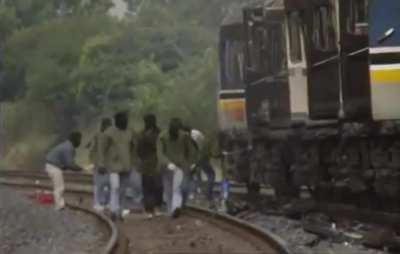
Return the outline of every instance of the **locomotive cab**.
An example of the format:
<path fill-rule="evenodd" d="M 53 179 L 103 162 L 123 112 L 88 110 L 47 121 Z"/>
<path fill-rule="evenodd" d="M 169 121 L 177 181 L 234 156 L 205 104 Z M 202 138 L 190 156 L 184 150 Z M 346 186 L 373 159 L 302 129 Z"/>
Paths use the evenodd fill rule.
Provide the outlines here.
<path fill-rule="evenodd" d="M 390 120 L 396 120 L 400 119 L 399 101 L 400 97 L 400 7 L 400 1 L 386 0 L 371 0 L 369 8 L 370 12 L 369 17 L 369 41 L 371 90 L 372 110 L 373 119 L 377 121 Z"/>
<path fill-rule="evenodd" d="M 292 121 L 307 121 L 309 117 L 308 90 L 307 69 L 305 37 L 303 26 L 302 18 L 305 8 L 304 3 L 292 2 L 286 2 L 285 7 L 287 14 L 285 25 L 286 27 L 286 35 L 287 39 L 286 43 L 288 60 L 289 87 L 290 101 L 290 113 Z"/>
<path fill-rule="evenodd" d="M 349 120 L 370 119 L 370 94 L 368 68 L 368 24 L 366 19 L 367 15 L 368 0 L 285 0 L 286 14 L 286 24 L 288 40 L 287 49 L 289 57 L 289 72 L 292 112 L 292 116 L 302 114 L 311 121 L 332 120 Z"/>
<path fill-rule="evenodd" d="M 287 67 L 285 47 L 285 38 L 283 22 L 284 18 L 283 6 L 278 3 L 274 6 L 265 7 L 249 8 L 245 9 L 243 14 L 244 18 L 245 46 L 245 74 L 246 88 L 247 110 L 249 126 L 254 133 L 267 128 L 283 128 L 287 126 L 289 121 L 289 92 L 287 74 Z"/>
<path fill-rule="evenodd" d="M 218 93 L 218 114 L 220 130 L 224 132 L 240 132 L 246 130 L 247 126 L 246 108 L 245 101 L 245 90 L 243 69 L 244 65 L 244 52 L 243 25 L 240 23 L 234 23 L 232 24 L 221 26 L 219 48 L 220 56 L 220 85 Z"/>

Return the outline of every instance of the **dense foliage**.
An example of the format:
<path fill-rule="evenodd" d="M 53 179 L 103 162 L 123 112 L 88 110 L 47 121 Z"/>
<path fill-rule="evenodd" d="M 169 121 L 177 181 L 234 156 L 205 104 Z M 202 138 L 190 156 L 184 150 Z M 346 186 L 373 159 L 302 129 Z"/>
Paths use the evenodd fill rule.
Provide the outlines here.
<path fill-rule="evenodd" d="M 229 0 L 126 0 L 128 8 L 127 14 L 122 20 L 108 15 L 112 0 L 58 0 L 54 1 L 42 0 L 0 0 L 0 66 L 0 99 L 2 103 L 7 143 L 8 161 L 18 160 L 30 163 L 40 157 L 51 143 L 64 136 L 72 129 L 92 130 L 97 123 L 98 118 L 121 109 L 128 109 L 132 114 L 136 128 L 141 122 L 141 117 L 144 113 L 155 112 L 163 125 L 170 117 L 179 116 L 187 123 L 210 133 L 214 131 L 216 122 L 215 95 L 217 80 L 217 31 L 223 17 L 227 13 Z"/>

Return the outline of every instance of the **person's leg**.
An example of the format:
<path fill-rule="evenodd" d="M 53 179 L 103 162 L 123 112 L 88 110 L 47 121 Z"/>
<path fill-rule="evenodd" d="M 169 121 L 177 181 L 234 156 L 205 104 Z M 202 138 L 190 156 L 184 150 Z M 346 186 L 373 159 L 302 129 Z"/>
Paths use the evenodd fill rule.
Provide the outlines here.
<path fill-rule="evenodd" d="M 52 165 L 48 164 L 46 164 L 46 170 L 53 183 L 54 191 L 53 193 L 55 201 L 55 206 L 57 210 L 63 209 L 65 207 L 64 192 L 64 183 L 63 174 L 62 170 Z"/>
<path fill-rule="evenodd" d="M 193 179 L 192 177 L 193 183 L 193 188 L 194 186 L 193 193 L 200 194 L 202 191 L 202 169 L 201 164 L 197 164 L 195 170 L 195 172 L 193 174 Z"/>
<path fill-rule="evenodd" d="M 100 190 L 99 195 L 99 203 L 104 207 L 108 205 L 109 204 L 110 196 L 110 177 L 108 173 L 103 173 L 105 174 L 100 174 L 99 181 Z"/>
<path fill-rule="evenodd" d="M 180 169 L 179 169 L 172 172 L 172 193 L 171 212 L 170 210 L 172 217 L 179 216 L 179 211 L 178 210 L 183 207 L 183 194 L 187 200 L 188 196 L 188 185 L 184 182 L 185 176 L 184 172 Z M 177 211 L 178 213 L 174 213 Z"/>
<path fill-rule="evenodd" d="M 98 177 L 99 179 L 99 174 L 97 169 L 95 169 L 93 173 L 93 189 L 94 193 L 93 198 L 94 198 L 93 203 L 94 201 L 94 209 L 97 210 L 99 209 L 100 205 L 99 199 L 99 195 L 100 189 L 99 182 Z"/>
<path fill-rule="evenodd" d="M 162 196 L 162 200 L 166 205 L 167 203 L 167 187 L 168 183 L 167 170 L 163 170 L 161 174 L 162 183 L 163 191 Z"/>
<path fill-rule="evenodd" d="M 130 176 L 131 179 L 130 186 L 132 189 L 133 195 L 132 197 L 135 203 L 138 204 L 142 203 L 143 195 L 143 190 L 142 175 L 135 169 L 133 169 Z"/>
<path fill-rule="evenodd" d="M 162 177 L 163 183 L 163 199 L 166 204 L 167 213 L 172 213 L 172 207 L 173 187 L 173 179 L 174 173 L 169 170 L 165 170 L 163 173 Z"/>
<path fill-rule="evenodd" d="M 163 192 L 162 175 L 160 174 L 158 174 L 154 176 L 154 181 L 155 185 L 154 192 L 154 205 L 157 210 L 158 210 L 161 208 L 163 199 Z"/>
<path fill-rule="evenodd" d="M 152 195 L 153 195 L 152 185 L 153 185 L 151 176 L 142 175 L 143 193 L 143 204 L 146 212 L 148 213 L 152 213 L 154 212 L 153 199 Z"/>
<path fill-rule="evenodd" d="M 184 172 L 183 173 L 183 177 L 181 185 L 182 204 L 183 208 L 185 206 L 188 200 L 192 187 L 193 182 L 190 173 Z"/>
<path fill-rule="evenodd" d="M 215 171 L 211 164 L 209 160 L 206 160 L 201 163 L 202 166 L 201 166 L 207 177 L 207 199 L 210 201 L 214 200 L 213 199 L 213 190 L 215 182 Z"/>
<path fill-rule="evenodd" d="M 120 214 L 120 177 L 118 173 L 111 173 L 110 176 L 110 197 L 111 213 L 115 216 L 119 216 Z"/>
<path fill-rule="evenodd" d="M 106 206 L 108 202 L 109 198 L 108 195 L 110 194 L 104 189 L 109 186 L 109 177 L 107 173 L 101 174 L 96 169 L 94 172 L 94 209 L 100 211 L 104 210 L 104 206 Z"/>
<path fill-rule="evenodd" d="M 134 201 L 132 199 L 128 198 L 128 194 L 127 192 L 128 188 L 133 188 L 133 183 L 132 185 L 131 177 L 132 171 L 126 171 L 128 172 L 123 172 L 119 173 L 120 181 L 120 189 L 119 193 L 120 197 L 120 205 L 122 209 L 127 209 L 131 208 L 132 202 L 130 201 Z"/>

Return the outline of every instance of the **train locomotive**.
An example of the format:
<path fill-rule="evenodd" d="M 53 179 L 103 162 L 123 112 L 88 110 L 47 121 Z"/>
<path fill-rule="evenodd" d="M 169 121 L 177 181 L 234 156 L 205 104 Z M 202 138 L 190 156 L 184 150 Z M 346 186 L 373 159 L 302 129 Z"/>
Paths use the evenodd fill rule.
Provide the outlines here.
<path fill-rule="evenodd" d="M 252 7 L 244 8 L 242 21 L 229 28 L 225 26 L 221 27 L 220 41 L 221 83 L 219 91 L 219 107 L 220 129 L 225 134 L 222 145 L 228 152 L 232 177 L 249 185 L 267 184 L 273 188 L 277 196 L 293 198 L 298 196 L 302 188 L 306 187 L 316 199 L 356 203 L 361 206 L 385 206 L 398 209 L 397 198 L 400 193 L 400 125 L 400 20 L 400 2 L 392 0 L 269 0 Z M 226 33 L 231 28 L 237 32 Z M 232 50 L 234 44 L 239 46 Z"/>

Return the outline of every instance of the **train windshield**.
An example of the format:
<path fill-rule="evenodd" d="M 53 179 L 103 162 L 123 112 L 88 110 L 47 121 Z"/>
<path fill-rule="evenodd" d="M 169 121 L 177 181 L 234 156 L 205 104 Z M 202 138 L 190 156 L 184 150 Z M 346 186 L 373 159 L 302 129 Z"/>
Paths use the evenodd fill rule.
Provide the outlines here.
<path fill-rule="evenodd" d="M 335 48 L 336 44 L 336 24 L 337 24 L 333 6 L 321 6 L 315 9 L 313 13 L 313 43 L 316 48 L 321 51 L 329 51 Z"/>
<path fill-rule="evenodd" d="M 248 50 L 248 68 L 251 72 L 268 76 L 280 74 L 286 70 L 285 44 L 283 34 L 283 25 L 279 23 L 272 23 L 262 26 L 255 26 L 250 28 L 248 32 L 248 45 L 247 43 Z"/>
<path fill-rule="evenodd" d="M 354 0 L 349 3 L 350 7 L 347 9 L 346 18 L 346 29 L 348 33 L 358 35 L 367 35 L 368 33 L 368 6 L 369 1 L 367 0 Z"/>
<path fill-rule="evenodd" d="M 301 22 L 299 14 L 299 12 L 293 12 L 291 13 L 290 13 L 288 22 L 289 34 L 290 55 L 290 59 L 292 63 L 302 62 L 301 40 Z"/>
<path fill-rule="evenodd" d="M 227 40 L 223 42 L 222 49 L 222 64 L 221 68 L 222 82 L 222 89 L 244 89 L 244 77 L 243 73 L 244 59 L 244 55 L 243 50 L 244 46 L 242 41 L 234 40 Z"/>

